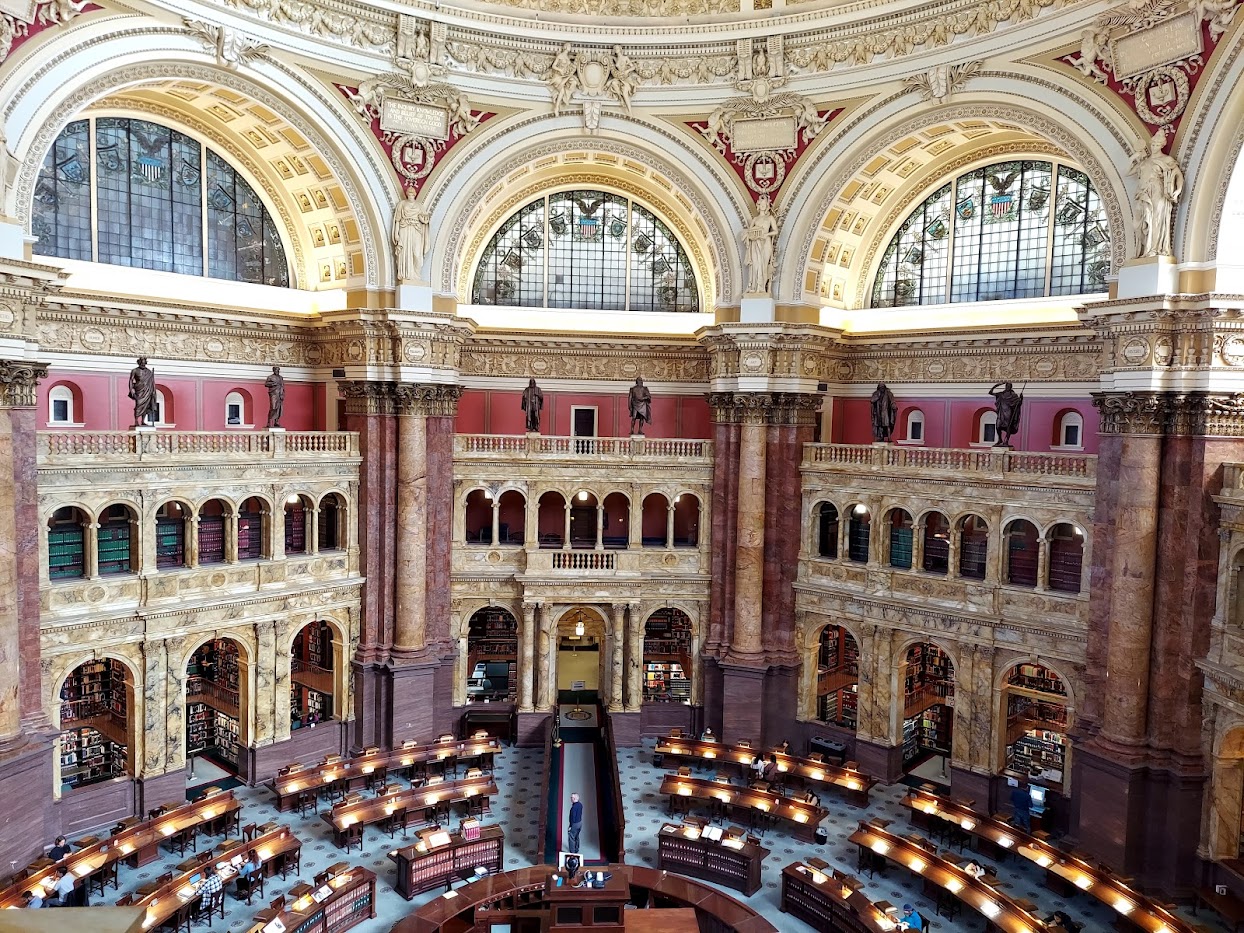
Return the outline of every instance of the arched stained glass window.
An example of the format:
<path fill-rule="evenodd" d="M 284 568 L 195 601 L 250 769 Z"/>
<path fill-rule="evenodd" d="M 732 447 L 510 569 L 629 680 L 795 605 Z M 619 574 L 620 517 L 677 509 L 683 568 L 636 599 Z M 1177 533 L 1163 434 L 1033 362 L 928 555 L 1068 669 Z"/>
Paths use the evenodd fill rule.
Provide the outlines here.
<path fill-rule="evenodd" d="M 700 310 L 695 276 L 688 255 L 668 227 L 647 209 L 625 197 L 603 191 L 579 190 L 550 194 L 522 208 L 502 225 L 484 250 L 476 270 L 472 292 L 473 304 L 604 310 L 691 312 Z"/>
<path fill-rule="evenodd" d="M 1104 292 L 1110 265 L 1109 231 L 1100 199 L 1084 172 L 1056 163 L 1025 160 L 993 164 L 969 172 L 929 196 L 904 222 L 885 251 L 873 286 L 872 307 L 889 307 Z"/>
<path fill-rule="evenodd" d="M 289 268 L 277 228 L 252 188 L 219 155 L 187 135 L 147 120 L 102 117 L 72 122 L 60 134 L 45 159 L 35 188 L 32 221 L 36 254 L 286 287 L 290 284 Z"/>

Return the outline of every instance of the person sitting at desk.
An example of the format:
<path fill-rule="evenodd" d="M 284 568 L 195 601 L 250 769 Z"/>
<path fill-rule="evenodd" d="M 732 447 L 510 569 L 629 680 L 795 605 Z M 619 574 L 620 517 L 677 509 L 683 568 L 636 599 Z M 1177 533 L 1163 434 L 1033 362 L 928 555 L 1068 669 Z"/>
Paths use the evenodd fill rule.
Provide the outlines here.
<path fill-rule="evenodd" d="M 701 736 L 701 740 L 707 742 L 716 742 L 717 740 L 711 728 L 706 728 Z"/>
<path fill-rule="evenodd" d="M 65 836 L 61 835 L 56 837 L 53 847 L 49 850 L 48 857 L 55 861 L 59 861 L 66 857 L 72 851 L 72 847 L 68 844 Z"/>
<path fill-rule="evenodd" d="M 246 859 L 238 870 L 238 878 L 245 878 L 259 871 L 261 867 L 261 862 L 254 849 L 248 851 Z"/>
<path fill-rule="evenodd" d="M 810 789 L 808 789 L 803 796 L 803 802 L 819 807 L 820 803 L 820 797 Z"/>
<path fill-rule="evenodd" d="M 204 878 L 197 885 L 195 891 L 196 894 L 204 897 L 208 897 L 223 890 L 223 883 L 214 865 L 208 864 L 204 871 Z"/>
<path fill-rule="evenodd" d="M 1045 918 L 1044 922 L 1048 925 L 1060 927 L 1069 933 L 1078 933 L 1084 925 L 1074 920 L 1062 910 L 1057 910 L 1049 917 Z"/>
<path fill-rule="evenodd" d="M 36 909 L 44 907 L 44 900 L 36 894 L 33 890 L 28 890 L 23 892 L 22 897 L 23 903 L 23 907 L 29 909 Z"/>
<path fill-rule="evenodd" d="M 761 773 L 761 779 L 766 782 L 772 784 L 778 777 L 779 771 L 775 756 L 770 753 Z"/>
<path fill-rule="evenodd" d="M 978 879 L 984 876 L 986 872 L 984 868 L 973 861 L 969 861 L 963 868 L 964 872 L 973 877 Z"/>
<path fill-rule="evenodd" d="M 905 904 L 903 908 L 903 915 L 899 922 L 900 929 L 922 931 L 925 929 L 925 921 L 921 914 L 915 911 L 910 904 Z"/>
<path fill-rule="evenodd" d="M 57 878 L 53 889 L 54 893 L 48 902 L 48 906 L 69 906 L 75 890 L 75 879 L 66 866 L 61 865 L 57 867 Z"/>
<path fill-rule="evenodd" d="M 765 765 L 765 761 L 763 755 L 757 755 L 749 767 L 752 772 L 752 781 L 761 780 Z"/>

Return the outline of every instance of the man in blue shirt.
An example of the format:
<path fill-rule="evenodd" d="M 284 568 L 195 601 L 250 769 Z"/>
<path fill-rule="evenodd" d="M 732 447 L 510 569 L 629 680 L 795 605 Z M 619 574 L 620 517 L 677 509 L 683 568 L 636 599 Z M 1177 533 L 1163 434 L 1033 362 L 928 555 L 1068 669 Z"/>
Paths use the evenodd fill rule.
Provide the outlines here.
<path fill-rule="evenodd" d="M 580 835 L 583 819 L 583 806 L 577 793 L 571 793 L 571 804 L 569 816 L 568 841 L 567 845 L 568 851 L 575 853 L 580 852 Z"/>
<path fill-rule="evenodd" d="M 917 912 L 915 912 L 910 904 L 905 904 L 903 910 L 903 916 L 901 919 L 901 925 L 904 929 L 918 931 L 924 931 L 924 918 Z"/>
<path fill-rule="evenodd" d="M 1017 786 L 1011 790 L 1011 800 L 1013 808 L 1013 814 L 1012 823 L 1018 828 L 1026 832 L 1031 832 L 1031 797 L 1028 783 L 1021 778 Z"/>

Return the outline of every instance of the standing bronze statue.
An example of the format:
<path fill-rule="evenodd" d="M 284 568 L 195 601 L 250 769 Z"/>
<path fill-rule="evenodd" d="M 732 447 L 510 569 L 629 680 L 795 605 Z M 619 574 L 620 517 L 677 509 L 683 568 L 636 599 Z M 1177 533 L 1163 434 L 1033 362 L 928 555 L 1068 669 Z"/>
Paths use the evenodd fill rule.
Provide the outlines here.
<path fill-rule="evenodd" d="M 269 398 L 269 411 L 267 423 L 268 428 L 280 427 L 280 421 L 283 411 L 283 404 L 285 396 L 285 382 L 281 375 L 279 366 L 272 366 L 272 372 L 265 381 L 265 385 L 268 390 Z"/>
<path fill-rule="evenodd" d="M 544 400 L 543 392 L 538 386 L 534 378 L 530 378 L 528 385 L 523 391 L 521 405 L 522 409 L 526 414 L 526 430 L 530 433 L 539 433 L 541 416 Z"/>
<path fill-rule="evenodd" d="M 894 432 L 897 416 L 897 405 L 893 394 L 884 383 L 878 383 L 870 398 L 872 431 L 875 442 L 888 442 Z"/>
<path fill-rule="evenodd" d="M 158 406 L 154 372 L 147 365 L 147 357 L 139 357 L 137 361 L 137 367 L 130 372 L 128 397 L 134 401 L 134 415 L 135 427 L 145 426 L 155 423 L 158 419 Z"/>
<path fill-rule="evenodd" d="M 630 434 L 635 435 L 643 435 L 643 426 L 651 423 L 651 394 L 648 388 L 644 386 L 642 378 L 637 378 L 629 393 L 629 408 L 631 420 Z"/>
<path fill-rule="evenodd" d="M 1009 448 L 1014 434 L 1018 432 L 1023 398 L 1022 394 L 1014 390 L 1011 381 L 994 385 L 988 392 L 995 399 L 997 440 L 994 447 Z"/>

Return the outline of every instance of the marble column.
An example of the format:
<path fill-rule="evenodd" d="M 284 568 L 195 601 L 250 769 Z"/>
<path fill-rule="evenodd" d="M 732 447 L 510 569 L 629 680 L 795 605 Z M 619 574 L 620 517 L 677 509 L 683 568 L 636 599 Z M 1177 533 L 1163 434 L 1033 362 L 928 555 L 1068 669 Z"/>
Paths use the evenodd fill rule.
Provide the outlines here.
<path fill-rule="evenodd" d="M 674 508 L 672 504 L 667 509 L 666 537 L 665 547 L 672 550 L 674 538 Z"/>
<path fill-rule="evenodd" d="M 275 739 L 277 709 L 282 704 L 287 712 L 290 706 L 288 692 L 283 698 L 277 696 L 275 685 L 276 676 L 276 634 L 274 621 L 264 621 L 255 624 L 256 641 L 258 650 L 255 666 L 255 690 L 250 705 L 253 711 L 254 730 L 253 739 L 256 746 L 269 744 Z M 244 678 L 241 660 L 239 664 L 240 693 L 242 688 L 241 682 Z"/>
<path fill-rule="evenodd" d="M 737 523 L 735 557 L 734 627 L 730 655 L 741 657 L 758 656 L 762 650 L 763 583 L 765 528 L 765 487 L 767 436 L 768 432 L 764 407 L 749 407 L 740 431 L 739 460 L 739 489 L 736 503 Z"/>
<path fill-rule="evenodd" d="M 609 712 L 621 712 L 624 707 L 623 693 L 624 657 L 624 645 L 626 640 L 625 621 L 626 604 L 613 604 L 611 608 L 612 634 L 612 648 L 611 675 L 608 708 Z"/>
<path fill-rule="evenodd" d="M 275 713 L 273 721 L 273 742 L 282 742 L 291 736 L 291 711 L 290 702 L 292 678 L 292 638 L 290 621 L 279 618 L 275 623 L 273 690 Z M 340 641 L 334 633 L 333 645 L 334 663 L 333 717 L 340 720 L 344 718 L 341 707 L 343 689 L 340 685 L 343 658 Z"/>
<path fill-rule="evenodd" d="M 539 608 L 539 604 L 523 603 L 522 610 L 521 648 L 519 680 L 519 712 L 529 712 L 533 711 L 534 663 L 536 628 L 535 616 Z"/>
<path fill-rule="evenodd" d="M 553 675 L 553 641 L 554 637 L 553 620 L 554 612 L 546 606 L 541 608 L 538 643 L 538 657 L 537 666 L 538 674 L 537 691 L 535 703 L 537 710 L 549 710 L 555 690 L 550 689 L 550 679 Z"/>
<path fill-rule="evenodd" d="M 491 511 L 491 543 L 494 548 L 499 544 L 499 499 L 494 499 Z"/>
<path fill-rule="evenodd" d="M 36 503 L 35 464 L 35 397 L 37 382 L 46 375 L 46 364 L 0 360 L 0 748 L 27 745 L 29 737 L 23 734 L 23 725 L 50 728 L 43 710 L 40 662 L 39 585 L 40 525 Z"/>
<path fill-rule="evenodd" d="M 1129 434 L 1103 440 L 1103 448 L 1110 442 L 1117 447 L 1117 478 L 1120 494 L 1114 506 L 1111 574 L 1108 585 L 1110 589 L 1109 631 L 1106 642 L 1106 689 L 1104 693 L 1102 736 L 1115 744 L 1136 747 L 1144 744 L 1147 731 L 1147 699 L 1151 650 L 1162 440 L 1161 436 Z"/>
<path fill-rule="evenodd" d="M 140 759 L 137 750 L 131 751 L 133 768 L 137 776 L 147 778 L 159 776 L 166 771 L 167 739 L 166 690 L 168 681 L 166 643 L 162 641 L 145 641 L 141 645 L 144 666 L 142 711 L 143 721 L 143 741 Z"/>
<path fill-rule="evenodd" d="M 427 615 L 426 610 L 427 499 L 427 438 L 425 413 L 416 403 L 412 391 L 414 386 L 398 386 L 397 512 L 394 519 L 399 532 L 396 538 L 394 570 L 395 592 L 395 623 L 393 655 L 410 658 L 421 656 L 426 646 Z"/>
<path fill-rule="evenodd" d="M 625 711 L 638 713 L 642 710 L 643 698 L 643 627 L 641 623 L 638 604 L 630 604 L 629 622 L 626 626 L 627 640 L 626 664 L 627 684 L 625 703 Z"/>

